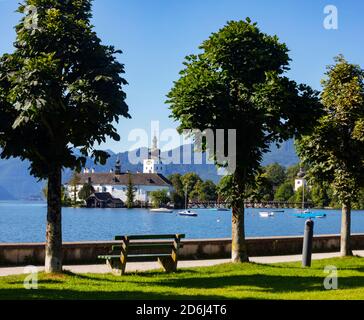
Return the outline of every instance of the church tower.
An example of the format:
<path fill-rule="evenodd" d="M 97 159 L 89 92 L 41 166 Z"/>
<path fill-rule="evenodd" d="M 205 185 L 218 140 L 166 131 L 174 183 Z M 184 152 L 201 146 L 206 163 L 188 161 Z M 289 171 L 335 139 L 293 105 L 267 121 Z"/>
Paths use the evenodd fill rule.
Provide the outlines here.
<path fill-rule="evenodd" d="M 149 150 L 148 155 L 148 159 L 144 159 L 143 169 L 143 173 L 155 173 L 164 174 L 165 172 L 165 167 L 161 159 L 161 152 L 159 148 L 158 147 L 158 140 L 156 136 L 156 134 L 153 139 L 153 144 L 152 149 Z"/>
<path fill-rule="evenodd" d="M 118 156 L 115 166 L 115 173 L 116 175 L 120 175 L 121 173 L 121 164 L 120 157 Z"/>
<path fill-rule="evenodd" d="M 307 186 L 307 182 L 305 178 L 306 173 L 305 172 L 301 166 L 300 169 L 295 180 L 295 189 L 294 187 L 295 192 L 302 187 L 306 187 Z"/>

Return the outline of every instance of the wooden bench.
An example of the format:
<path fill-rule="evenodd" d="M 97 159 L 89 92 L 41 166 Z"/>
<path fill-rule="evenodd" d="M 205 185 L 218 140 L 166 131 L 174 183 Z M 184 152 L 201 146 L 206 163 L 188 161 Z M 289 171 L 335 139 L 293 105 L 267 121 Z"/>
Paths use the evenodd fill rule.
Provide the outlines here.
<path fill-rule="evenodd" d="M 106 261 L 113 273 L 120 275 L 121 274 L 125 274 L 126 264 L 128 262 L 141 261 L 154 261 L 157 259 L 166 272 L 176 272 L 177 268 L 179 249 L 183 246 L 181 243 L 181 239 L 185 238 L 185 234 L 165 234 L 163 235 L 140 235 L 118 236 L 114 237 L 116 241 L 121 241 L 121 245 L 113 245 L 110 253 L 106 255 L 98 256 L 98 258 Z"/>

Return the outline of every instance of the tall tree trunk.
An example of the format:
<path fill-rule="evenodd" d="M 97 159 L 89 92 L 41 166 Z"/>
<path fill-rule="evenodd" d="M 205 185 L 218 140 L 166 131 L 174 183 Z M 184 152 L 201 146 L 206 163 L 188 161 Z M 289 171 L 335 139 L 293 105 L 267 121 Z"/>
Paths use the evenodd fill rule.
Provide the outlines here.
<path fill-rule="evenodd" d="M 61 168 L 57 168 L 48 176 L 48 186 L 47 209 L 46 243 L 45 262 L 45 269 L 46 273 L 58 273 L 62 272 L 62 234 L 61 211 Z"/>
<path fill-rule="evenodd" d="M 351 256 L 352 254 L 351 246 L 350 242 L 351 230 L 351 204 L 343 204 L 342 208 L 342 212 L 341 233 L 341 256 Z"/>
<path fill-rule="evenodd" d="M 245 219 L 244 215 L 245 209 L 243 204 L 242 207 L 234 207 L 232 215 L 232 262 L 237 263 L 245 262 L 249 262 L 245 237 L 245 223 L 244 219 Z"/>

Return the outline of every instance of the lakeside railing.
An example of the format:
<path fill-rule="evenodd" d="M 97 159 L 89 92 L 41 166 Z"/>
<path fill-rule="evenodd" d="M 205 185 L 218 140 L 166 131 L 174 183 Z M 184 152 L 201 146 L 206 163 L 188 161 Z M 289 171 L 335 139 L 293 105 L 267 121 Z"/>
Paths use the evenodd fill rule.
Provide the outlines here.
<path fill-rule="evenodd" d="M 277 209 L 282 208 L 302 208 L 303 204 L 305 208 L 313 208 L 313 202 L 308 202 L 302 203 L 282 201 L 263 201 L 259 202 L 251 201 L 245 201 L 245 208 L 273 208 Z M 228 202 L 200 201 L 190 201 L 188 204 L 188 208 L 193 209 L 205 209 L 212 208 L 210 209 L 219 208 L 231 208 L 231 204 Z"/>

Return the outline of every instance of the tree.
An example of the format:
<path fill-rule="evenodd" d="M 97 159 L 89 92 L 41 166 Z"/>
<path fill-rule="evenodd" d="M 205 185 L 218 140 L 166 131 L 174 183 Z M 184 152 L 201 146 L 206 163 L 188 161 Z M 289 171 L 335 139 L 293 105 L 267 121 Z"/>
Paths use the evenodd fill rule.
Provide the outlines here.
<path fill-rule="evenodd" d="M 72 200 L 73 204 L 75 205 L 77 201 L 77 187 L 80 183 L 81 179 L 77 171 L 74 171 L 70 180 L 70 185 L 72 188 L 73 195 Z"/>
<path fill-rule="evenodd" d="M 217 199 L 217 191 L 216 186 L 214 182 L 210 180 L 207 180 L 202 183 L 201 193 L 200 191 L 199 200 L 202 201 L 216 201 Z"/>
<path fill-rule="evenodd" d="M 296 165 L 289 166 L 286 170 L 286 181 L 291 182 L 293 187 L 294 183 L 294 182 L 297 177 L 298 174 L 300 170 L 301 165 L 300 164 L 296 164 Z"/>
<path fill-rule="evenodd" d="M 155 208 L 159 208 L 168 204 L 169 201 L 170 203 L 170 198 L 168 195 L 168 191 L 163 189 L 159 190 L 151 192 L 151 196 L 154 209 Z"/>
<path fill-rule="evenodd" d="M 207 201 L 216 201 L 217 197 L 216 186 L 213 181 L 209 180 L 204 181 L 200 180 L 198 180 L 193 189 L 190 193 L 190 199 L 194 199 L 193 200 L 202 202 Z"/>
<path fill-rule="evenodd" d="M 62 206 L 70 206 L 72 201 L 68 196 L 68 195 L 64 186 L 62 186 L 61 189 L 61 202 Z M 47 185 L 45 185 L 42 190 L 42 192 L 44 199 L 47 199 L 48 197 L 48 189 Z"/>
<path fill-rule="evenodd" d="M 247 200 L 259 202 L 264 201 L 272 201 L 274 196 L 272 182 L 268 179 L 264 171 L 264 168 L 263 168 L 256 174 L 254 182 L 246 188 L 246 198 Z"/>
<path fill-rule="evenodd" d="M 233 209 L 232 220 L 232 261 L 237 262 L 248 261 L 245 239 L 244 214 L 244 200 L 248 186 L 254 184 L 256 174 L 259 169 L 263 154 L 267 152 L 272 143 L 280 143 L 302 132 L 315 119 L 319 105 L 316 92 L 304 85 L 298 85 L 283 75 L 289 68 L 289 59 L 287 46 L 279 42 L 277 36 L 270 36 L 261 32 L 258 27 L 247 18 L 246 21 L 230 21 L 227 25 L 204 41 L 200 47 L 201 52 L 197 55 L 189 55 L 184 62 L 185 68 L 180 72 L 180 76 L 169 93 L 167 102 L 170 106 L 172 117 L 180 122 L 179 131 L 197 129 L 201 131 L 208 129 L 236 129 L 236 168 L 231 170 L 227 169 L 229 176 L 220 187 L 220 194 L 230 201 Z M 229 144 L 226 137 L 224 145 L 217 148 L 207 141 L 201 147 L 209 152 L 218 167 L 226 167 L 226 163 L 218 160 L 222 149 L 227 151 Z"/>
<path fill-rule="evenodd" d="M 95 191 L 91 183 L 85 183 L 80 190 L 78 194 L 78 197 L 82 200 L 86 201 Z"/>
<path fill-rule="evenodd" d="M 275 201 L 287 201 L 294 195 L 294 191 L 291 182 L 286 182 L 282 184 L 281 184 L 276 191 L 274 198 Z"/>
<path fill-rule="evenodd" d="M 0 59 L 0 138 L 1 158 L 17 157 L 30 162 L 30 173 L 40 179 L 48 179 L 48 199 L 45 259 L 45 272 L 62 272 L 61 182 L 62 168 L 81 170 L 85 164 L 87 155 L 93 157 L 95 161 L 105 164 L 108 154 L 94 148 L 109 137 L 115 140 L 121 139 L 112 123 L 118 122 L 120 117 L 130 118 L 125 100 L 126 96 L 121 88 L 128 83 L 121 76 L 124 71 L 124 66 L 116 60 L 115 54 L 120 53 L 111 46 L 102 45 L 91 24 L 91 0 L 24 0 L 17 11 L 24 16 L 16 28 L 17 36 L 13 53 L 3 55 Z M 29 26 L 27 14 L 32 14 L 37 26 Z M 32 6 L 33 10 L 27 10 L 28 6 Z"/>
<path fill-rule="evenodd" d="M 129 172 L 128 177 L 128 182 L 126 195 L 127 199 L 126 204 L 127 204 L 127 208 L 130 209 L 134 207 L 135 194 L 134 185 L 132 181 L 131 175 Z"/>
<path fill-rule="evenodd" d="M 351 209 L 353 202 L 357 200 L 357 196 L 364 180 L 364 71 L 358 66 L 347 62 L 342 55 L 335 58 L 336 64 L 327 68 L 326 77 L 322 82 L 323 89 L 321 99 L 325 112 L 311 134 L 305 136 L 297 142 L 299 155 L 308 167 L 311 180 L 322 181 L 330 183 L 342 206 L 341 247 L 341 256 L 352 255 L 350 243 L 351 225 Z"/>
<path fill-rule="evenodd" d="M 354 203 L 353 205 L 353 209 L 359 210 L 363 210 L 364 208 L 364 188 L 362 187 L 359 192 L 357 199 Z"/>
<path fill-rule="evenodd" d="M 309 188 L 305 188 L 303 191 L 303 187 L 299 187 L 289 199 L 288 201 L 291 203 L 296 203 L 296 207 L 301 208 L 303 208 L 304 202 L 303 204 L 303 199 L 306 202 L 312 201 L 311 192 Z M 304 199 L 303 198 L 304 195 Z"/>
<path fill-rule="evenodd" d="M 265 167 L 265 175 L 267 178 L 272 184 L 274 190 L 286 180 L 286 172 L 285 168 L 277 163 L 273 163 Z"/>
<path fill-rule="evenodd" d="M 311 198 L 313 203 L 315 207 L 323 208 L 329 206 L 330 202 L 330 200 L 328 192 L 329 186 L 322 184 L 315 183 L 310 189 Z"/>
<path fill-rule="evenodd" d="M 171 182 L 173 187 L 173 190 L 171 194 L 171 199 L 174 204 L 175 208 L 183 208 L 185 204 L 185 198 L 182 181 L 182 176 L 179 174 L 173 174 L 168 177 L 168 178 Z"/>
<path fill-rule="evenodd" d="M 189 173 L 187 173 L 181 177 L 184 192 L 188 191 L 187 192 L 187 198 L 188 202 L 191 196 L 192 195 L 192 199 L 194 196 L 193 194 L 191 194 L 198 182 L 202 182 L 201 178 L 195 173 L 191 172 Z"/>
<path fill-rule="evenodd" d="M 181 174 L 177 173 L 178 174 L 173 174 L 168 177 L 168 180 L 171 181 L 173 187 L 175 192 L 182 195 L 184 194 L 184 189 L 182 181 L 182 177 Z"/>

